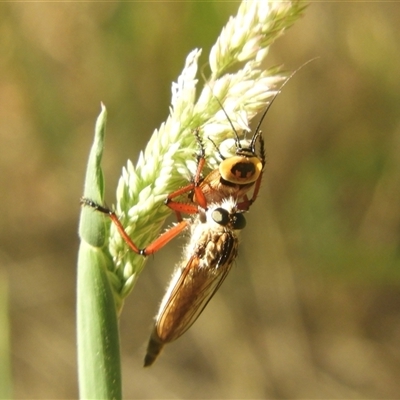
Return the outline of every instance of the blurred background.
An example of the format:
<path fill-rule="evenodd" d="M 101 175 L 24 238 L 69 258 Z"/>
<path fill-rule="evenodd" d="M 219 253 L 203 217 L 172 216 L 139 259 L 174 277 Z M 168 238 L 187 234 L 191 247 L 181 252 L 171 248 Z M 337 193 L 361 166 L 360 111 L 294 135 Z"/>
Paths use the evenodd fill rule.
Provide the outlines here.
<path fill-rule="evenodd" d="M 398 27 L 400 9 L 397 3 L 345 2 L 315 3 L 310 4 L 303 17 L 272 46 L 266 67 L 279 64 L 292 71 L 314 56 L 320 58 L 305 67 L 287 84 L 262 125 L 269 159 L 261 193 L 247 218 L 249 224 L 243 232 L 239 258 L 223 286 L 192 329 L 166 349 L 152 368 L 141 368 L 152 321 L 175 262 L 179 259 L 182 242 L 174 242 L 153 257 L 148 263 L 133 293 L 128 297 L 120 320 L 124 395 L 129 398 L 400 398 L 400 155 L 400 31 Z M 151 134 L 168 115 L 171 82 L 180 74 L 187 53 L 195 47 L 203 48 L 202 63 L 228 17 L 236 12 L 239 2 L 167 2 L 1 3 L 0 10 L 0 195 L 2 211 L 0 221 L 0 279 L 3 299 L 8 286 L 13 389 L 15 399 L 78 397 L 75 326 L 75 290 L 79 201 L 96 118 L 103 100 L 108 110 L 106 150 L 103 165 L 106 178 L 106 200 L 113 204 L 117 180 L 128 157 L 135 163 Z"/>

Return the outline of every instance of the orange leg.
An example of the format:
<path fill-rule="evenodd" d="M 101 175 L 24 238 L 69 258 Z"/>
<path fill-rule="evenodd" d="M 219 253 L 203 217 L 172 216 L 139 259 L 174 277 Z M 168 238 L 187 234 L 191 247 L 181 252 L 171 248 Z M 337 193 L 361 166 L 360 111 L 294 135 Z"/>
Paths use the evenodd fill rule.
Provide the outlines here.
<path fill-rule="evenodd" d="M 144 249 L 139 249 L 126 232 L 122 224 L 115 213 L 107 208 L 97 204 L 91 200 L 86 198 L 81 198 L 81 204 L 87 206 L 91 207 L 96 210 L 103 213 L 108 215 L 117 228 L 117 229 L 121 236 L 125 241 L 132 251 L 139 255 L 146 256 L 153 254 L 159 250 L 170 241 L 182 232 L 188 225 L 188 221 L 183 220 L 163 233 L 153 242 Z"/>
<path fill-rule="evenodd" d="M 175 211 L 176 216 L 178 221 L 182 221 L 181 213 L 190 214 L 196 214 L 198 211 L 198 206 L 194 204 L 188 203 L 184 203 L 177 201 L 173 201 L 174 198 L 184 194 L 189 193 L 194 190 L 195 183 L 191 183 L 175 191 L 169 195 L 166 199 L 164 204 L 170 208 L 171 210 Z"/>
<path fill-rule="evenodd" d="M 248 199 L 247 195 L 243 196 L 243 201 L 239 202 L 237 205 L 238 209 L 246 211 L 248 211 L 251 205 L 253 204 L 257 197 L 260 189 L 262 178 L 263 172 L 261 172 L 259 177 L 255 183 L 255 185 L 251 199 Z"/>
<path fill-rule="evenodd" d="M 172 227 L 163 233 L 153 242 L 143 249 L 141 249 L 133 242 L 115 213 L 113 211 L 86 198 L 81 198 L 81 204 L 92 208 L 98 211 L 108 215 L 116 227 L 121 236 L 133 252 L 143 256 L 147 256 L 156 252 L 178 235 L 188 226 L 189 222 L 182 219 L 181 213 L 190 214 L 197 214 L 199 206 L 206 208 L 207 204 L 205 197 L 199 186 L 201 179 L 201 173 L 205 163 L 205 155 L 203 146 L 197 130 L 194 133 L 200 145 L 200 153 L 198 157 L 198 163 L 197 170 L 192 183 L 185 186 L 170 194 L 166 199 L 165 203 L 170 209 L 175 211 L 178 220 L 178 224 Z M 176 197 L 194 191 L 197 199 L 199 199 L 198 204 L 190 203 L 183 203 L 172 200 Z"/>
<path fill-rule="evenodd" d="M 165 201 L 165 205 L 167 205 L 171 210 L 175 211 L 178 221 L 182 221 L 181 213 L 192 214 L 198 213 L 199 206 L 204 209 L 207 209 L 207 201 L 203 192 L 200 187 L 201 178 L 201 174 L 205 164 L 205 155 L 203 146 L 200 138 L 198 134 L 198 129 L 194 133 L 198 141 L 200 148 L 200 153 L 198 157 L 198 163 L 196 173 L 191 183 L 169 194 Z M 174 198 L 193 191 L 197 200 L 197 204 L 191 203 L 183 203 L 178 201 L 174 201 Z"/>
<path fill-rule="evenodd" d="M 261 171 L 260 175 L 257 180 L 255 184 L 255 185 L 252 198 L 251 197 L 249 207 L 252 203 L 253 204 L 257 197 L 261 186 L 262 176 L 263 176 L 263 172 Z"/>

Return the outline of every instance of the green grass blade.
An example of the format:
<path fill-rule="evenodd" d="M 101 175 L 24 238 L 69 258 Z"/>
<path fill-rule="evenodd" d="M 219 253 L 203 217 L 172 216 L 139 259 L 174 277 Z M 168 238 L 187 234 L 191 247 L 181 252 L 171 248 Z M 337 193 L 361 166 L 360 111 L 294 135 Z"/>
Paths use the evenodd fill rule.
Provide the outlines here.
<path fill-rule="evenodd" d="M 88 207 L 83 207 L 81 215 L 79 230 L 81 241 L 78 258 L 77 297 L 77 329 L 78 351 L 78 366 L 80 397 L 86 399 L 122 399 L 118 322 L 115 302 L 113 292 L 108 277 L 107 271 L 112 268 L 112 261 L 107 250 L 109 222 L 103 215 Z M 96 125 L 94 142 L 90 153 L 85 182 L 84 196 L 102 204 L 104 185 L 101 164 L 105 133 L 106 111 L 103 106 Z"/>

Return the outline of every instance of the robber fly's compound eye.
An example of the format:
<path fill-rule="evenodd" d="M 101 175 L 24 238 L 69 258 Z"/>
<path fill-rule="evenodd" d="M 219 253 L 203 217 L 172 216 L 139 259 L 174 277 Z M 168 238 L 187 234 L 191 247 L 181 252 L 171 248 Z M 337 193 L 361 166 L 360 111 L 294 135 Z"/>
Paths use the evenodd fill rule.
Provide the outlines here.
<path fill-rule="evenodd" d="M 219 170 L 221 175 L 224 180 L 234 184 L 246 184 L 255 182 L 259 177 L 262 171 L 263 167 L 261 160 L 257 157 L 253 156 L 251 157 L 235 156 L 224 160 L 220 163 Z"/>
<path fill-rule="evenodd" d="M 218 208 L 213 211 L 211 215 L 214 222 L 222 226 L 226 226 L 231 223 L 232 228 L 236 230 L 242 230 L 246 225 L 246 220 L 242 212 L 239 213 L 231 214 L 224 208 Z"/>
<path fill-rule="evenodd" d="M 222 208 L 216 208 L 212 213 L 211 215 L 213 220 L 220 225 L 225 226 L 230 222 L 229 213 L 226 209 Z"/>
<path fill-rule="evenodd" d="M 241 213 L 235 213 L 233 219 L 233 229 L 238 230 L 244 229 L 246 225 L 246 220 L 243 214 Z"/>

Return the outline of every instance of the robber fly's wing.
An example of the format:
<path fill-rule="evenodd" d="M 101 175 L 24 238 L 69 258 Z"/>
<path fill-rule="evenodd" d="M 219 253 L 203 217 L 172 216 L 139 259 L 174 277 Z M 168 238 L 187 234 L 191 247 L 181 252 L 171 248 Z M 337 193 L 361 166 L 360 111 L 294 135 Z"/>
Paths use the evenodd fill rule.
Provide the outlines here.
<path fill-rule="evenodd" d="M 237 255 L 238 241 L 232 232 L 226 232 L 219 237 L 214 246 L 207 246 L 208 243 L 201 244 L 185 263 L 183 267 L 176 272 L 181 275 L 175 281 L 174 287 L 170 292 L 169 297 L 164 301 L 156 322 L 156 332 L 162 342 L 166 343 L 176 339 L 189 329 L 199 316 L 223 282 L 230 270 L 233 262 Z M 200 246 L 204 250 L 206 251 L 199 251 Z"/>

